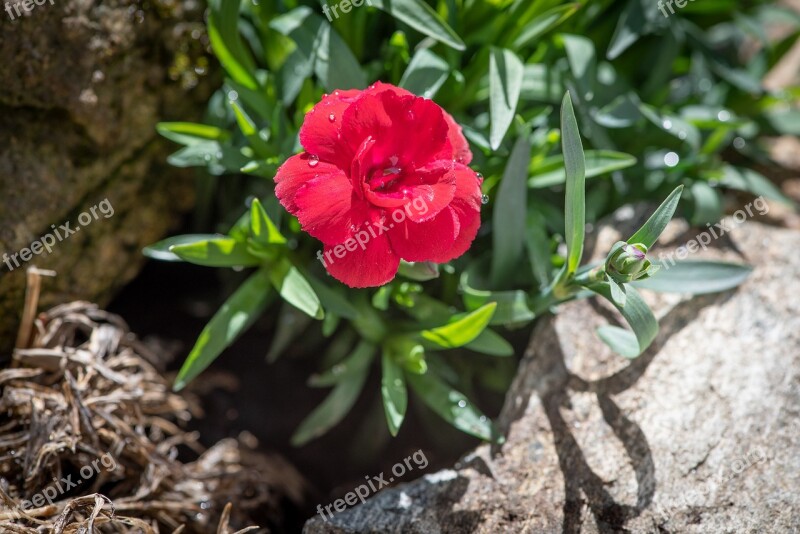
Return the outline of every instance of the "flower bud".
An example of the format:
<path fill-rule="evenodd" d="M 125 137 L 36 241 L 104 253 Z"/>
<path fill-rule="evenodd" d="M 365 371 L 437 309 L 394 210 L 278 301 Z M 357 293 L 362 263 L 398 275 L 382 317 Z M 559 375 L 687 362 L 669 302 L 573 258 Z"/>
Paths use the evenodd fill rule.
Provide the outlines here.
<path fill-rule="evenodd" d="M 629 244 L 622 242 L 618 242 L 612 249 L 606 261 L 606 273 L 616 281 L 620 283 L 625 283 L 640 279 L 645 278 L 650 274 L 648 272 L 651 268 L 651 263 L 646 256 L 648 248 L 641 243 Z"/>

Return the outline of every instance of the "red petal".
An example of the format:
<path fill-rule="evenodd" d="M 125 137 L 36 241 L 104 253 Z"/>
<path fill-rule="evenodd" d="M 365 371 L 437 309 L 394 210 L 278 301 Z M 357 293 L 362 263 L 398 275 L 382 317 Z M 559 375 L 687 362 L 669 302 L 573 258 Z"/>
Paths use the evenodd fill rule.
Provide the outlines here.
<path fill-rule="evenodd" d="M 337 173 L 317 177 L 310 180 L 298 190 L 294 198 L 297 208 L 296 214 L 304 231 L 327 244 L 337 244 L 345 241 L 366 221 L 369 214 L 369 207 L 365 202 L 354 195 L 352 184 L 342 170 Z"/>
<path fill-rule="evenodd" d="M 482 179 L 478 178 L 475 172 L 464 165 L 456 164 L 456 187 L 455 198 L 449 207 L 459 221 L 459 233 L 451 249 L 446 256 L 436 261 L 443 263 L 459 257 L 469 249 L 477 234 L 480 224 L 480 214 L 482 193 L 481 188 Z"/>
<path fill-rule="evenodd" d="M 376 237 L 369 236 L 369 240 L 365 241 L 362 234 L 361 240 L 362 245 L 354 240 L 335 246 L 325 245 L 323 259 L 325 267 L 332 276 L 349 286 L 356 288 L 381 286 L 392 280 L 398 270 L 400 258 L 391 248 L 388 237 L 384 234 L 378 235 L 378 230 L 373 227 Z M 335 256 L 337 250 L 341 258 Z"/>
<path fill-rule="evenodd" d="M 291 213 L 296 215 L 298 210 L 295 199 L 298 190 L 309 181 L 317 177 L 324 177 L 341 174 L 341 170 L 332 164 L 321 161 L 314 162 L 309 153 L 302 153 L 290 157 L 280 166 L 275 175 L 276 186 L 275 191 L 277 197 L 283 206 Z"/>
<path fill-rule="evenodd" d="M 468 142 L 463 134 L 462 128 L 454 119 L 451 115 L 442 109 L 443 116 L 448 126 L 448 136 L 453 152 L 452 157 L 458 162 L 468 166 L 472 159 L 472 155 Z M 390 91 L 400 96 L 406 96 L 413 95 L 413 93 L 398 87 L 380 82 L 377 82 L 364 92 L 371 94 L 386 91 Z"/>
<path fill-rule="evenodd" d="M 351 154 L 342 150 L 343 146 L 340 140 L 339 132 L 345 110 L 362 95 L 363 91 L 352 89 L 354 90 L 338 90 L 326 96 L 306 114 L 299 133 L 300 142 L 306 151 L 317 156 L 322 160 L 338 164 L 339 168 L 348 169 Z"/>
<path fill-rule="evenodd" d="M 366 139 L 371 136 L 376 142 L 369 152 L 369 162 L 362 162 L 362 172 L 365 176 L 368 171 L 363 165 L 367 163 L 371 170 L 379 169 L 389 161 L 396 161 L 391 165 L 403 168 L 417 168 L 451 153 L 447 140 L 448 126 L 443 117 L 441 109 L 432 101 L 412 96 L 399 96 L 394 90 L 388 90 L 378 93 L 366 93 L 345 111 L 341 133 L 342 139 L 348 144 L 350 153 L 355 153 Z"/>
<path fill-rule="evenodd" d="M 467 165 L 472 161 L 472 155 L 468 142 L 464 136 L 461 127 L 448 112 L 443 111 L 444 118 L 449 127 L 448 136 L 453 152 L 453 158 L 459 163 Z"/>

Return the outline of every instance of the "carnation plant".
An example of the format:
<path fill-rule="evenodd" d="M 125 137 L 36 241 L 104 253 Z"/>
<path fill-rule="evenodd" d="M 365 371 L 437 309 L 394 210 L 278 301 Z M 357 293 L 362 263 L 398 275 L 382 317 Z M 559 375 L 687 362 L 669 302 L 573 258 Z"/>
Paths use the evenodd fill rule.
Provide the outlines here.
<path fill-rule="evenodd" d="M 162 135 L 185 146 L 169 158 L 173 165 L 204 167 L 209 175 L 250 175 L 225 191 L 237 200 L 232 205 L 201 203 L 237 216 L 221 233 L 175 236 L 147 248 L 150 257 L 248 272 L 244 280 L 205 326 L 176 379 L 176 389 L 191 381 L 267 309 L 281 314 L 267 358 L 273 362 L 294 339 L 314 328 L 331 342 L 308 386 L 331 388 L 328 397 L 299 427 L 292 441 L 299 445 L 320 435 L 342 420 L 361 394 L 371 367 L 381 368 L 380 397 L 391 434 L 399 432 L 412 396 L 461 431 L 486 440 L 501 440 L 491 422 L 464 393 L 482 384 L 496 387 L 485 361 L 510 362 L 516 348 L 506 338 L 568 301 L 589 297 L 607 299 L 630 327 L 605 326 L 597 336 L 624 358 L 636 358 L 652 344 L 659 325 L 638 290 L 707 292 L 735 288 L 750 272 L 746 265 L 690 260 L 662 270 L 649 253 L 683 199 L 684 213 L 695 223 L 716 222 L 722 215 L 721 195 L 729 188 L 788 202 L 776 187 L 747 164 L 767 157 L 758 144 L 759 134 L 797 131 L 797 110 L 784 109 L 798 92 L 768 93 L 758 83 L 765 70 L 778 61 L 788 41 L 758 49 L 745 68 L 735 53 L 747 33 L 785 12 L 760 4 L 731 18 L 731 5 L 694 3 L 666 21 L 653 3 L 643 1 L 575 3 L 535 0 L 466 1 L 375 0 L 328 24 L 315 4 L 210 1 L 208 37 L 227 78 L 211 100 L 206 123 L 161 123 Z M 609 249 L 604 262 L 587 264 L 583 257 L 586 227 L 623 204 L 663 199 L 641 228 Z M 212 178 L 203 180 L 201 199 L 226 186 Z"/>

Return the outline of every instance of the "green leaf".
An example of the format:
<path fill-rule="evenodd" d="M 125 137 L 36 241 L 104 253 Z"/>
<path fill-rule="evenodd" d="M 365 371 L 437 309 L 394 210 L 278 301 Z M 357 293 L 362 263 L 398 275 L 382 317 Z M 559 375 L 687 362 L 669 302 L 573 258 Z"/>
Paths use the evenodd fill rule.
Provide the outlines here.
<path fill-rule="evenodd" d="M 607 150 L 586 150 L 585 155 L 585 178 L 591 178 L 630 167 L 636 164 L 637 160 L 634 156 L 625 153 Z M 551 156 L 538 163 L 533 170 L 535 174 L 531 176 L 528 182 L 528 187 L 538 189 L 563 184 L 566 180 L 566 174 L 564 166 L 564 156 L 559 154 Z"/>
<path fill-rule="evenodd" d="M 298 427 L 291 439 L 292 446 L 300 446 L 324 434 L 331 428 L 340 422 L 351 409 L 361 392 L 368 373 L 369 367 L 364 368 L 345 377 L 338 383 L 326 398 Z"/>
<path fill-rule="evenodd" d="M 347 377 L 356 374 L 363 372 L 371 363 L 376 350 L 376 346 L 366 341 L 362 340 L 356 346 L 351 355 L 341 362 L 336 364 L 330 369 L 318 375 L 312 375 L 309 380 L 309 384 L 313 387 L 329 387 L 337 384 Z"/>
<path fill-rule="evenodd" d="M 456 50 L 465 50 L 466 46 L 461 38 L 453 31 L 430 6 L 421 0 L 369 0 L 371 5 L 388 13 L 399 21 L 407 24 L 421 33 L 447 45 Z"/>
<path fill-rule="evenodd" d="M 400 263 L 398 270 L 398 274 L 415 281 L 428 281 L 439 277 L 439 265 L 432 262 L 407 262 L 403 260 Z"/>
<path fill-rule="evenodd" d="M 672 218 L 680 200 L 681 194 L 683 190 L 683 185 L 679 185 L 656 210 L 639 230 L 636 231 L 627 241 L 628 243 L 635 244 L 639 243 L 643 244 L 649 249 L 653 246 Z"/>
<path fill-rule="evenodd" d="M 300 272 L 287 258 L 284 258 L 270 268 L 270 280 L 283 299 L 316 320 L 324 318 L 324 312 L 318 297 L 307 280 Z"/>
<path fill-rule="evenodd" d="M 447 62 L 426 48 L 423 48 L 418 50 L 412 58 L 400 81 L 400 86 L 415 94 L 423 96 L 426 98 L 433 98 L 441 87 L 446 81 L 450 71 L 450 68 Z"/>
<path fill-rule="evenodd" d="M 497 150 L 513 120 L 521 91 L 523 75 L 523 64 L 511 50 L 492 48 L 490 56 L 489 88 L 490 94 L 490 145 L 493 150 Z"/>
<path fill-rule="evenodd" d="M 207 141 L 226 141 L 230 136 L 229 132 L 213 126 L 202 124 L 183 122 L 161 122 L 156 125 L 157 132 L 164 137 L 178 143 L 185 145 L 191 145 Z"/>
<path fill-rule="evenodd" d="M 626 302 L 626 293 L 625 286 L 616 282 L 616 281 L 610 278 L 606 281 L 608 281 L 610 289 L 611 295 L 612 300 L 615 305 L 621 308 L 625 306 Z"/>
<path fill-rule="evenodd" d="M 493 214 L 493 236 L 492 279 L 497 286 L 510 277 L 517 268 L 523 253 L 525 241 L 527 209 L 527 189 L 528 167 L 531 157 L 531 146 L 524 136 L 520 136 L 517 140 L 510 156 L 497 192 Z"/>
<path fill-rule="evenodd" d="M 499 291 L 484 291 L 470 288 L 462 283 L 464 290 L 463 299 L 467 310 L 474 310 L 491 303 L 496 304 L 497 308 L 489 324 L 494 325 L 518 326 L 529 322 L 536 317 L 529 307 L 527 294 L 522 290 Z"/>
<path fill-rule="evenodd" d="M 396 436 L 404 419 L 407 407 L 407 392 L 405 379 L 405 375 L 401 367 L 395 363 L 394 359 L 389 351 L 384 350 L 382 356 L 382 371 L 381 392 L 385 414 L 390 432 L 392 436 Z"/>
<path fill-rule="evenodd" d="M 253 120 L 239 104 L 236 100 L 229 100 L 229 104 L 233 110 L 239 127 L 248 140 L 251 148 L 259 158 L 265 158 L 271 156 L 272 152 L 265 140 L 261 136 L 257 126 Z"/>
<path fill-rule="evenodd" d="M 554 7 L 544 12 L 533 20 L 526 24 L 522 32 L 514 41 L 512 48 L 518 50 L 532 43 L 537 39 L 549 31 L 558 26 L 575 13 L 580 6 L 579 2 Z"/>
<path fill-rule="evenodd" d="M 752 272 L 752 267 L 742 264 L 718 261 L 705 260 L 689 261 L 667 261 L 662 259 L 657 263 L 661 268 L 654 275 L 647 279 L 634 282 L 636 287 L 653 291 L 662 292 L 700 294 L 713 293 L 729 290 L 743 283 Z"/>
<path fill-rule="evenodd" d="M 547 233 L 546 224 L 544 215 L 534 209 L 529 209 L 526 228 L 526 247 L 528 254 L 529 261 L 532 267 L 533 275 L 541 288 L 547 287 L 551 281 L 552 277 L 552 264 L 550 246 L 550 239 Z"/>
<path fill-rule="evenodd" d="M 431 373 L 420 375 L 408 375 L 407 380 L 414 391 L 423 401 L 426 405 L 456 428 L 466 433 L 487 441 L 502 442 L 501 438 L 490 420 L 479 411 L 463 394 L 449 386 Z"/>
<path fill-rule="evenodd" d="M 500 335 L 488 328 L 481 332 L 479 336 L 463 347 L 473 351 L 493 356 L 503 357 L 514 356 L 514 351 L 513 346 Z"/>
<path fill-rule="evenodd" d="M 571 72 L 577 84 L 579 90 L 578 95 L 585 95 L 592 92 L 595 84 L 596 74 L 596 54 L 593 41 L 587 37 L 576 35 L 564 34 L 562 36 Z"/>
<path fill-rule="evenodd" d="M 181 389 L 201 372 L 244 331 L 250 326 L 261 313 L 267 304 L 270 292 L 268 272 L 262 268 L 249 277 L 227 300 L 214 315 L 201 333 L 178 374 L 173 387 L 176 391 Z"/>
<path fill-rule="evenodd" d="M 654 4 L 648 3 L 644 8 L 642 0 L 629 0 L 618 21 L 617 26 L 613 35 L 606 55 L 609 60 L 615 59 L 632 45 L 644 34 L 648 33 L 647 19 L 645 13 L 645 9 L 655 9 Z"/>
<path fill-rule="evenodd" d="M 312 64 L 315 72 L 329 92 L 337 89 L 366 88 L 366 78 L 356 58 L 336 31 L 322 18 L 306 6 L 301 6 L 270 21 L 269 26 L 280 33 L 289 37 L 297 44 L 297 48 L 290 58 L 294 56 L 290 64 L 291 68 L 288 74 L 290 80 L 303 77 L 298 73 Z M 299 87 L 294 88 L 299 92 Z"/>
<path fill-rule="evenodd" d="M 250 219 L 250 234 L 254 242 L 262 246 L 277 245 L 282 245 L 286 244 L 286 240 L 274 224 L 269 217 L 259 199 L 253 199 L 251 204 Z"/>
<path fill-rule="evenodd" d="M 183 260 L 192 263 L 205 266 L 220 267 L 252 266 L 260 264 L 262 260 L 249 252 L 246 244 L 230 237 L 215 237 L 210 239 L 182 244 L 172 245 L 168 250 Z"/>
<path fill-rule="evenodd" d="M 238 32 L 240 2 L 236 0 L 210 0 L 207 26 L 209 38 L 216 57 L 232 79 L 238 83 L 254 91 L 259 85 L 254 76 L 255 68 L 255 63 L 249 51 L 244 45 Z"/>
<path fill-rule="evenodd" d="M 561 112 L 562 148 L 564 156 L 566 180 L 565 229 L 565 238 L 567 242 L 568 256 L 566 267 L 567 274 L 571 275 L 575 273 L 582 257 L 585 237 L 585 160 L 580 135 L 569 92 L 564 95 Z"/>
<path fill-rule="evenodd" d="M 497 303 L 489 303 L 476 310 L 445 325 L 440 327 L 424 330 L 420 334 L 422 338 L 444 348 L 454 348 L 462 346 L 474 340 L 486 327 L 489 323 L 497 307 Z"/>
<path fill-rule="evenodd" d="M 781 202 L 793 206 L 793 202 L 788 198 L 768 179 L 756 171 L 749 169 L 736 167 L 729 165 L 724 165 L 723 170 L 724 174 L 722 179 L 719 183 L 723 186 L 742 191 L 751 193 L 757 196 L 761 196 Z"/>
<path fill-rule="evenodd" d="M 635 358 L 648 348 L 658 333 L 658 324 L 649 307 L 635 288 L 629 284 L 626 288 L 626 301 L 624 307 L 617 304 L 614 299 L 610 285 L 606 281 L 589 286 L 589 289 L 609 300 L 620 312 L 632 329 L 633 333 L 616 326 L 603 326 L 597 332 L 603 341 L 616 352 L 629 359 Z"/>
<path fill-rule="evenodd" d="M 188 234 L 170 237 L 150 245 L 143 248 L 142 252 L 145 256 L 155 260 L 178 262 L 183 261 L 180 257 L 170 250 L 171 246 L 201 242 L 222 237 L 218 234 Z"/>
<path fill-rule="evenodd" d="M 311 275 L 307 275 L 307 279 L 320 300 L 325 310 L 329 310 L 342 317 L 351 320 L 355 320 L 358 315 L 358 311 L 355 306 L 349 302 L 347 298 L 338 291 L 331 288 L 322 281 Z"/>

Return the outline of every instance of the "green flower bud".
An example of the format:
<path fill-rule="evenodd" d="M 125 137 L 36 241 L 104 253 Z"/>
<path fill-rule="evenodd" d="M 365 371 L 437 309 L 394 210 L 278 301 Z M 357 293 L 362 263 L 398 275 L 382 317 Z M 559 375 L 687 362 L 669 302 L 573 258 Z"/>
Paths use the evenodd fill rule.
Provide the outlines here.
<path fill-rule="evenodd" d="M 612 249 L 606 261 L 606 273 L 612 278 L 619 283 L 625 283 L 645 278 L 650 275 L 651 263 L 646 256 L 648 250 L 646 246 L 640 243 L 630 244 L 623 242 L 618 242 Z"/>

